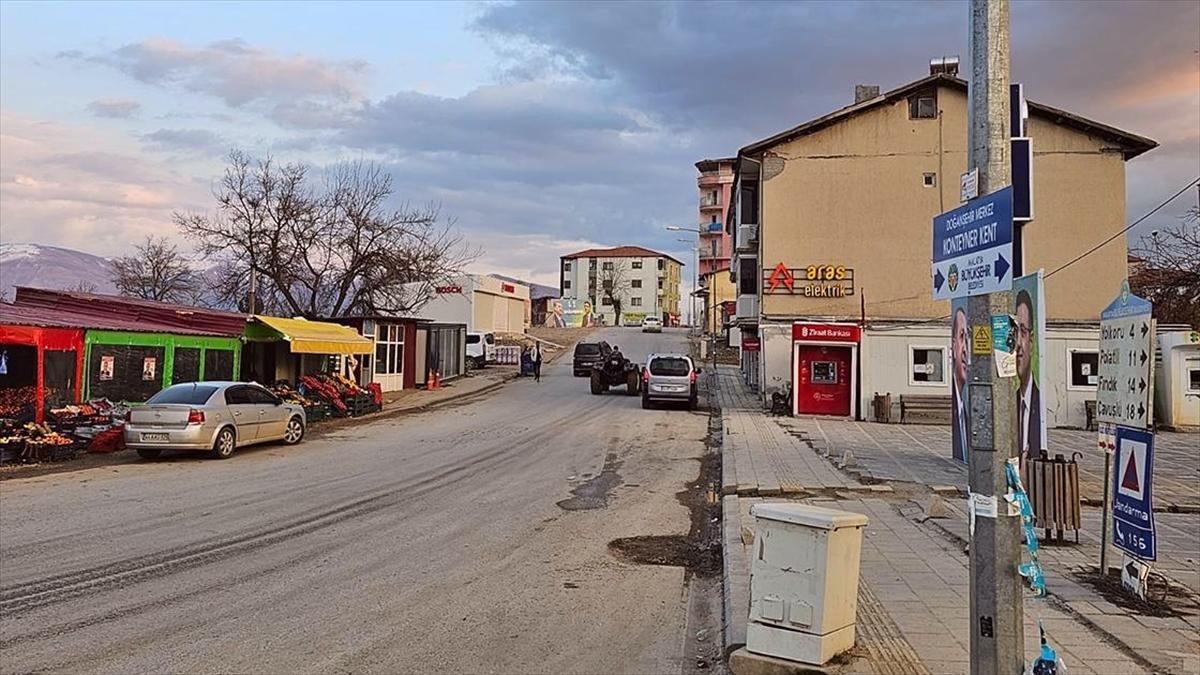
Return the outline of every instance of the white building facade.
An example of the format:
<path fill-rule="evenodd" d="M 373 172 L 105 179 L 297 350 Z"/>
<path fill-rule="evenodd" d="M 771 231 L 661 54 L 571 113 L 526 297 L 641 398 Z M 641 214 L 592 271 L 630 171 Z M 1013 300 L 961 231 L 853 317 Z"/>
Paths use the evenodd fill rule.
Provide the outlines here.
<path fill-rule="evenodd" d="M 468 331 L 507 334 L 523 334 L 530 323 L 531 311 L 530 290 L 527 286 L 484 275 L 464 275 L 445 283 L 434 286 L 432 298 L 413 313 L 436 322 L 467 325 Z"/>
<path fill-rule="evenodd" d="M 594 322 L 606 325 L 639 324 L 648 315 L 659 316 L 667 326 L 678 325 L 682 263 L 668 255 L 636 246 L 623 246 L 607 249 L 589 249 L 560 258 L 560 282 L 561 298 L 574 307 L 585 307 L 583 314 L 590 312 Z M 620 304 L 620 317 L 616 312 Z"/>

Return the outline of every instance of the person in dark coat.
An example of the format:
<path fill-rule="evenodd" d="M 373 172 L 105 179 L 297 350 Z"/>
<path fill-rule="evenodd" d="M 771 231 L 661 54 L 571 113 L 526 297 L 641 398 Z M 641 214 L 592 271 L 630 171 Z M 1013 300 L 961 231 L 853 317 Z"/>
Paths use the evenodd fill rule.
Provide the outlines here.
<path fill-rule="evenodd" d="M 542 361 L 543 358 L 540 343 L 535 343 L 532 356 L 534 378 L 535 382 L 540 382 Z"/>

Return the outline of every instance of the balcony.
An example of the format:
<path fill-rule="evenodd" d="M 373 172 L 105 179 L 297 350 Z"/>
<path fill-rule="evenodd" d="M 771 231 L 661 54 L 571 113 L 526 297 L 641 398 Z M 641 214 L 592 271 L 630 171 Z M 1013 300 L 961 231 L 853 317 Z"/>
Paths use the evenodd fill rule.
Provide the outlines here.
<path fill-rule="evenodd" d="M 738 295 L 736 302 L 736 311 L 735 318 L 742 322 L 757 322 L 759 315 L 759 299 L 757 295 L 748 294 Z"/>
<path fill-rule="evenodd" d="M 724 234 L 724 224 L 720 222 L 714 223 L 701 223 L 698 227 L 701 231 L 701 235 L 717 235 Z"/>
<path fill-rule="evenodd" d="M 758 228 L 757 224 L 740 224 L 738 228 L 736 242 L 738 251 L 743 252 L 751 252 L 757 250 L 758 238 Z"/>
<path fill-rule="evenodd" d="M 719 172 L 713 171 L 700 174 L 698 181 L 698 185 L 701 187 L 714 187 L 721 184 Z"/>

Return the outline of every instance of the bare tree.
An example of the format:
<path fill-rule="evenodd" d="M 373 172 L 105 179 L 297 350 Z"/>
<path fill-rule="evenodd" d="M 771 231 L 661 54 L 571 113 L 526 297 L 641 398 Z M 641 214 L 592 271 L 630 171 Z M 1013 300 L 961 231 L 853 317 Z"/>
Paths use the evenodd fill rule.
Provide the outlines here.
<path fill-rule="evenodd" d="M 194 301 L 198 292 L 196 275 L 183 253 L 164 237 L 151 236 L 146 237 L 143 243 L 136 246 L 134 255 L 115 258 L 111 263 L 111 280 L 122 295 L 166 302 L 185 303 Z"/>
<path fill-rule="evenodd" d="M 621 325 L 626 298 L 632 283 L 629 265 L 625 259 L 616 259 L 601 262 L 600 278 L 602 303 L 612 305 L 615 314 L 614 325 Z"/>
<path fill-rule="evenodd" d="M 97 289 L 97 285 L 91 281 L 81 280 L 66 290 L 72 292 L 93 294 Z"/>
<path fill-rule="evenodd" d="M 1130 284 L 1133 292 L 1153 302 L 1155 316 L 1160 322 L 1187 324 L 1194 328 L 1200 328 L 1200 206 L 1191 206 L 1177 224 L 1143 237 L 1132 252 L 1142 260 L 1141 266 L 1130 275 Z"/>
<path fill-rule="evenodd" d="M 223 263 L 223 296 L 241 306 L 254 278 L 256 309 L 313 317 L 363 313 L 408 314 L 432 298 L 435 287 L 461 271 L 478 254 L 463 243 L 450 221 L 442 219 L 438 206 L 388 208 L 393 194 L 392 177 L 377 164 L 366 162 L 339 164 L 326 171 L 317 189 L 313 187 L 308 168 L 298 164 L 279 164 L 269 157 L 258 160 L 235 150 L 214 193 L 218 207 L 214 214 L 175 213 L 176 226 L 198 243 L 201 252 Z"/>

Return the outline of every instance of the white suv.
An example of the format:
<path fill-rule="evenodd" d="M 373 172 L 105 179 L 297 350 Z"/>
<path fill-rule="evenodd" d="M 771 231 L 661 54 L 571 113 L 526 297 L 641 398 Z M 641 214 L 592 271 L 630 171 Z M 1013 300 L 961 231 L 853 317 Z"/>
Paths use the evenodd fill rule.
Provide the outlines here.
<path fill-rule="evenodd" d="M 494 333 L 468 332 L 466 338 L 466 354 L 468 363 L 475 368 L 483 368 L 490 363 L 495 363 L 495 340 Z"/>
<path fill-rule="evenodd" d="M 697 377 L 702 371 L 693 361 L 691 357 L 683 354 L 650 354 L 643 372 L 642 408 L 650 408 L 654 401 L 686 401 L 690 409 L 695 410 L 698 404 L 698 392 Z"/>

